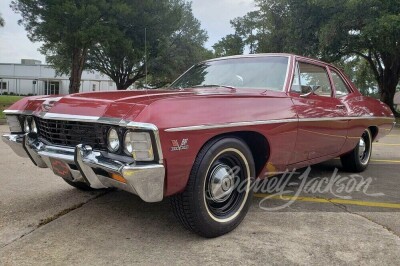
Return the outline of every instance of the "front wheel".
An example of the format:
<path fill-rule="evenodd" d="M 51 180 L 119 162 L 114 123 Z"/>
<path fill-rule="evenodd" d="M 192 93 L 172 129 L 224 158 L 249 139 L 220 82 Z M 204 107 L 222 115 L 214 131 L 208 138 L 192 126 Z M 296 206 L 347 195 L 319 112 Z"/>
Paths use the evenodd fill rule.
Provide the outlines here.
<path fill-rule="evenodd" d="M 191 171 L 186 189 L 183 193 L 171 197 L 171 202 L 175 215 L 184 227 L 204 237 L 212 238 L 220 236 L 229 232 L 236 228 L 242 221 L 247 213 L 250 206 L 252 197 L 251 182 L 251 177 L 255 177 L 255 171 L 254 162 L 251 151 L 248 147 L 242 140 L 235 138 L 225 138 L 212 141 L 205 145 L 197 156 Z"/>
<path fill-rule="evenodd" d="M 366 129 L 363 133 L 356 147 L 350 152 L 340 157 L 344 170 L 352 172 L 361 172 L 365 170 L 368 166 L 371 157 L 372 149 L 372 137 L 370 129 Z"/>

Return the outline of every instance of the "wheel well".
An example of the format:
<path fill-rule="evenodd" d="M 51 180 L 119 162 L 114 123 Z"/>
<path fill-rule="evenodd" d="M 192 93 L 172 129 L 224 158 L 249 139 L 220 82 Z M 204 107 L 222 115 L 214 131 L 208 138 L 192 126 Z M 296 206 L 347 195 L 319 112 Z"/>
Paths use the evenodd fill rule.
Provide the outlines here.
<path fill-rule="evenodd" d="M 372 141 L 374 141 L 378 134 L 378 127 L 374 126 L 370 126 L 369 128 L 371 132 L 372 136 Z"/>
<path fill-rule="evenodd" d="M 255 165 L 256 175 L 257 177 L 261 172 L 263 168 L 264 168 L 269 156 L 269 151 L 270 153 L 269 147 L 270 147 L 267 139 L 261 134 L 257 132 L 251 131 L 240 131 L 236 132 L 230 132 L 215 136 L 208 141 L 211 141 L 217 138 L 230 137 L 236 137 L 244 141 L 248 146 L 253 156 L 254 161 Z"/>

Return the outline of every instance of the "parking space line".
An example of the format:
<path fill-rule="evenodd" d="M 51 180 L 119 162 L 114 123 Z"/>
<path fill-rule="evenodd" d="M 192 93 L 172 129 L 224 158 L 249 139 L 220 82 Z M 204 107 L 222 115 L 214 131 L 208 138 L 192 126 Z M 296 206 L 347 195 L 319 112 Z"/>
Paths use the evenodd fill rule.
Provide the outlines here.
<path fill-rule="evenodd" d="M 381 162 L 396 163 L 394 164 L 400 163 L 400 160 L 391 160 L 377 159 L 371 159 L 371 162 Z"/>
<path fill-rule="evenodd" d="M 375 143 L 372 145 L 385 146 L 400 146 L 400 144 L 395 144 L 381 143 Z"/>
<path fill-rule="evenodd" d="M 397 164 L 399 163 L 400 165 L 400 160 L 395 160 L 379 159 L 371 159 L 370 162 L 383 162 Z M 340 160 L 340 158 L 335 158 L 332 160 Z"/>
<path fill-rule="evenodd" d="M 264 198 L 268 197 L 271 199 L 283 200 L 288 201 L 292 200 L 297 201 L 305 202 L 324 203 L 334 203 L 348 205 L 353 205 L 369 207 L 391 208 L 392 209 L 400 209 L 400 204 L 398 203 L 375 202 L 355 200 L 338 199 L 336 198 L 332 199 L 320 198 L 306 197 L 298 196 L 300 197 L 291 196 L 287 196 L 263 194 L 254 194 L 255 197 L 260 198 Z"/>

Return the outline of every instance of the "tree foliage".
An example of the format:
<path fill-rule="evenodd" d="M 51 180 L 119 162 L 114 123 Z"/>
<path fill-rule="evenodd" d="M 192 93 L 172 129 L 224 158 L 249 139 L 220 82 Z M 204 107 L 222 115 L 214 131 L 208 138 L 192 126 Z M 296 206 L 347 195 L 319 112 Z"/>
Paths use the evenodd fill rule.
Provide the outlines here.
<path fill-rule="evenodd" d="M 203 47 L 208 37 L 205 31 L 201 29 L 199 21 L 193 17 L 190 3 L 182 0 L 27 0 L 13 0 L 11 6 L 14 10 L 22 15 L 20 22 L 28 32 L 29 40 L 44 42 L 40 50 L 46 56 L 46 60 L 56 68 L 58 74 L 70 74 L 70 93 L 79 92 L 81 76 L 84 69 L 97 70 L 107 75 L 116 82 L 118 89 L 126 89 L 134 82 L 143 78 L 147 70 L 153 84 L 165 84 L 172 80 L 182 71 L 195 62 L 210 56 L 209 52 Z"/>
<path fill-rule="evenodd" d="M 110 20 L 104 20 L 105 15 L 112 5 L 111 1 L 101 0 L 16 0 L 11 3 L 13 10 L 21 14 L 23 19 L 18 22 L 24 26 L 28 33 L 28 37 L 31 41 L 44 43 L 41 48 L 41 52 L 46 55 L 46 60 L 56 68 L 59 73 L 70 73 L 70 85 L 69 89 L 70 93 L 79 92 L 80 86 L 81 75 L 86 63 L 87 55 L 92 46 L 112 33 L 114 21 Z"/>
<path fill-rule="evenodd" d="M 213 45 L 214 52 L 216 57 L 229 56 L 234 55 L 243 54 L 245 45 L 241 37 L 237 35 L 233 34 L 229 34 L 217 43 Z"/>
<path fill-rule="evenodd" d="M 126 89 L 134 83 L 146 76 L 146 71 L 150 78 L 146 81 L 154 86 L 160 86 L 170 82 L 182 71 L 199 60 L 204 59 L 207 55 L 204 44 L 208 37 L 205 31 L 201 29 L 199 21 L 193 17 L 190 3 L 178 0 L 151 0 L 147 1 L 135 0 L 122 0 L 120 6 L 114 6 L 110 16 L 117 17 L 118 29 L 112 37 L 96 44 L 95 48 L 90 51 L 89 67 L 104 73 L 116 82 L 118 89 Z"/>
<path fill-rule="evenodd" d="M 332 62 L 347 61 L 355 57 L 364 59 L 364 63 L 358 66 L 368 66 L 379 88 L 380 98 L 394 110 L 393 99 L 400 77 L 400 0 L 339 0 L 335 1 L 315 0 L 255 0 L 259 9 L 249 13 L 243 17 L 234 19 L 231 23 L 235 30 L 235 34 L 240 37 L 251 52 L 289 52 L 307 56 L 317 57 L 323 60 Z"/>

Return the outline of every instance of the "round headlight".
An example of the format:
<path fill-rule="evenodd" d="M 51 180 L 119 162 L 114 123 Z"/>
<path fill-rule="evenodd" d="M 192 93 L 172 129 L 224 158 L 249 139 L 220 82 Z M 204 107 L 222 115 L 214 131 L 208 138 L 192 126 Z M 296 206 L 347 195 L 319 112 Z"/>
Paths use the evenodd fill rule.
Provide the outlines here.
<path fill-rule="evenodd" d="M 131 156 L 134 149 L 133 142 L 131 140 L 131 134 L 128 130 L 125 134 L 124 139 L 124 151 L 126 154 Z"/>
<path fill-rule="evenodd" d="M 117 152 L 119 150 L 120 146 L 120 141 L 118 133 L 116 129 L 113 128 L 108 131 L 108 147 L 109 151 L 113 152 Z"/>
<path fill-rule="evenodd" d="M 34 119 L 32 119 L 31 125 L 30 129 L 31 127 L 31 132 L 38 133 L 38 131 L 36 123 Z"/>
<path fill-rule="evenodd" d="M 31 130 L 30 126 L 29 121 L 27 116 L 24 120 L 24 132 L 26 133 L 30 133 L 31 131 Z"/>

